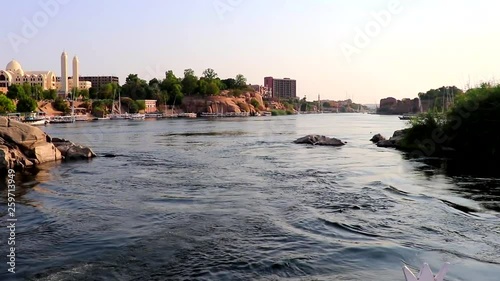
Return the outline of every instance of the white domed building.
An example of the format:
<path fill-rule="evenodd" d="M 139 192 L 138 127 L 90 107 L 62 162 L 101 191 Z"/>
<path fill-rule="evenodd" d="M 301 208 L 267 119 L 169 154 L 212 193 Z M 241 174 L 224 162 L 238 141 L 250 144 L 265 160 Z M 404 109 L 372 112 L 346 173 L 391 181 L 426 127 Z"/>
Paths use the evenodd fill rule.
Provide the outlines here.
<path fill-rule="evenodd" d="M 8 63 L 5 70 L 0 70 L 0 92 L 7 93 L 8 87 L 14 84 L 18 84 L 21 85 L 28 82 L 31 86 L 40 85 L 43 90 L 56 89 L 56 76 L 54 72 L 50 71 L 24 71 L 21 66 L 20 63 L 15 60 Z"/>

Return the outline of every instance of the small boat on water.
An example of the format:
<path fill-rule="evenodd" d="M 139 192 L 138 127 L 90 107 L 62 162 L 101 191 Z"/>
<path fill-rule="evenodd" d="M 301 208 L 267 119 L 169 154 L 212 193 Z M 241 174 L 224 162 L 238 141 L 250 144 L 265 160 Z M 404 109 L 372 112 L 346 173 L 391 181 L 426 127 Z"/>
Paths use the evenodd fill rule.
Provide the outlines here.
<path fill-rule="evenodd" d="M 88 121 L 90 120 L 89 116 L 85 115 L 76 115 L 74 117 L 76 122 L 77 121 Z"/>
<path fill-rule="evenodd" d="M 49 123 L 53 124 L 70 123 L 74 123 L 75 121 L 75 120 L 74 116 L 55 116 L 49 119 Z"/>
<path fill-rule="evenodd" d="M 144 120 L 145 118 L 145 114 L 144 114 L 134 113 L 136 114 L 131 114 L 129 119 L 134 120 Z"/>
<path fill-rule="evenodd" d="M 182 118 L 197 118 L 197 114 L 195 113 L 182 113 L 177 115 L 179 116 L 177 117 Z"/>
<path fill-rule="evenodd" d="M 110 114 L 109 117 L 110 120 L 121 120 L 130 119 L 130 115 L 126 113 L 124 114 Z"/>
<path fill-rule="evenodd" d="M 399 116 L 399 119 L 402 120 L 410 120 L 416 117 L 416 115 L 414 114 L 404 114 L 401 116 Z"/>
<path fill-rule="evenodd" d="M 145 118 L 149 119 L 153 119 L 157 118 L 155 119 L 163 118 L 163 114 L 161 113 L 146 113 L 145 116 Z"/>
<path fill-rule="evenodd" d="M 38 112 L 31 112 L 21 122 L 29 124 L 33 126 L 39 126 L 48 124 L 49 122 L 45 116 L 45 113 L 41 112 L 37 113 Z"/>

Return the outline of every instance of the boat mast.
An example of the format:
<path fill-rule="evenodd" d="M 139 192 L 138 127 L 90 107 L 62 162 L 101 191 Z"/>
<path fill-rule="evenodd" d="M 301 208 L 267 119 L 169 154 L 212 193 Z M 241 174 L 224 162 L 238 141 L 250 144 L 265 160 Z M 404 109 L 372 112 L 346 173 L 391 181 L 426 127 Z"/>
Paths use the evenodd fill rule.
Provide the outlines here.
<path fill-rule="evenodd" d="M 118 105 L 119 113 L 117 114 L 121 114 L 121 99 L 120 90 L 117 91 L 119 92 Z"/>
<path fill-rule="evenodd" d="M 73 121 L 75 117 L 74 116 L 74 101 L 75 91 L 75 87 L 72 92 L 72 96 L 71 101 L 72 105 L 71 110 L 71 115 Z"/>

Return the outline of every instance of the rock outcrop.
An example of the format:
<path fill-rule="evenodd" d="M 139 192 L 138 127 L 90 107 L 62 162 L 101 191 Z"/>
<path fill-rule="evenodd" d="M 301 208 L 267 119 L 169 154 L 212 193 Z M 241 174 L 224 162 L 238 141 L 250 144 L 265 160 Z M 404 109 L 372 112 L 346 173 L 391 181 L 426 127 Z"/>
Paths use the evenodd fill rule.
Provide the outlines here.
<path fill-rule="evenodd" d="M 90 149 L 74 145 L 71 147 L 79 147 L 61 151 L 53 142 L 51 137 L 38 128 L 24 123 L 8 119 L 4 117 L 0 117 L 0 170 L 13 169 L 20 169 L 48 162 L 66 159 L 73 159 L 75 155 L 88 156 L 83 158 L 91 158 L 96 156 Z M 61 149 L 66 148 L 61 145 Z"/>
<path fill-rule="evenodd" d="M 334 138 L 327 137 L 322 135 L 308 135 L 306 136 L 298 139 L 294 141 L 294 143 L 301 144 L 321 145 L 328 146 L 342 146 L 346 144 L 346 143 L 338 139 Z"/>
<path fill-rule="evenodd" d="M 373 136 L 370 140 L 371 142 L 376 143 L 380 142 L 381 141 L 385 140 L 387 139 L 380 134 L 377 134 Z"/>
<path fill-rule="evenodd" d="M 182 106 L 186 112 L 203 113 L 236 113 L 247 112 L 252 114 L 260 110 L 265 110 L 263 99 L 261 95 L 257 93 L 247 92 L 238 97 L 228 96 L 227 90 L 217 96 L 200 97 L 194 96 L 188 96 L 183 99 Z M 252 104 L 252 99 L 258 102 L 257 107 Z"/>
<path fill-rule="evenodd" d="M 97 156 L 95 154 L 90 148 L 75 144 L 65 139 L 53 138 L 52 142 L 55 146 L 61 153 L 65 160 L 70 160 L 87 159 L 92 158 Z"/>
<path fill-rule="evenodd" d="M 387 147 L 400 148 L 401 146 L 401 141 L 403 140 L 408 129 L 401 129 L 403 130 L 398 130 L 394 132 L 392 137 L 387 140 L 382 135 L 378 134 L 373 137 L 372 137 L 371 141 L 375 142 L 378 147 Z"/>

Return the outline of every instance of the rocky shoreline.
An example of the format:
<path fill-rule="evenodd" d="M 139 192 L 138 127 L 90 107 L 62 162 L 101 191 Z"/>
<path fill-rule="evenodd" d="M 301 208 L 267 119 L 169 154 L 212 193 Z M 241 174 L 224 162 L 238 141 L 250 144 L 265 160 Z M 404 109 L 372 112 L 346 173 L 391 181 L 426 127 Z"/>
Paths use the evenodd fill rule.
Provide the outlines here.
<path fill-rule="evenodd" d="M 64 160 L 89 159 L 97 156 L 90 148 L 78 145 L 63 139 L 53 138 L 48 135 L 39 128 L 4 117 L 0 117 L 0 171 L 5 171 L 9 169 L 22 169 L 49 162 Z"/>

